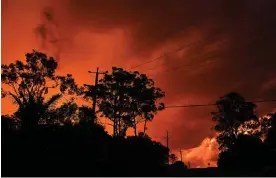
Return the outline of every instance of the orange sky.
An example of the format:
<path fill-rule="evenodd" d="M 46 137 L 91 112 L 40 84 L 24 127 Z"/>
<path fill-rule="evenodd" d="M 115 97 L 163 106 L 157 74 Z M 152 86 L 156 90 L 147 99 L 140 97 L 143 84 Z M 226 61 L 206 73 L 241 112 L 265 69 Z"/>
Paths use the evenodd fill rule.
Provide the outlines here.
<path fill-rule="evenodd" d="M 219 97 L 233 90 L 239 92 L 249 99 L 272 99 L 275 95 L 276 84 L 275 79 L 275 57 L 276 35 L 272 33 L 275 26 L 276 16 L 272 14 L 276 2 L 272 0 L 264 3 L 260 0 L 223 2 L 216 0 L 212 0 L 212 4 L 197 0 L 191 1 L 178 1 L 164 2 L 156 1 L 140 3 L 136 0 L 130 1 L 120 0 L 117 4 L 110 0 L 97 1 L 87 0 L 61 0 L 57 1 L 49 0 L 2 0 L 2 63 L 8 63 L 20 59 L 24 59 L 24 54 L 35 48 L 55 57 L 59 62 L 58 73 L 71 73 L 80 84 L 94 82 L 94 76 L 87 73 L 88 70 L 95 70 L 97 66 L 102 70 L 109 70 L 113 66 L 122 67 L 126 69 L 167 53 L 166 57 L 135 69 L 147 74 L 156 81 L 156 85 L 166 92 L 166 97 L 165 101 L 167 105 L 184 104 L 203 104 L 213 102 Z M 211 130 L 212 125 L 210 113 L 214 108 L 190 108 L 168 109 L 158 114 L 149 127 L 149 134 L 155 139 L 163 143 L 166 130 L 170 131 L 171 138 L 170 147 L 178 153 L 179 148 L 185 149 L 184 161 L 190 161 L 192 166 L 207 166 L 209 161 L 214 166 L 217 151 L 215 142 L 208 140 L 215 135 Z M 15 107 L 5 98 L 2 102 L 2 114 L 12 113 Z M 42 14 L 46 7 L 52 9 L 53 20 L 47 21 Z M 276 105 L 264 104 L 258 108 L 261 113 L 270 111 Z M 42 39 L 41 23 L 47 27 L 47 34 L 53 35 L 46 39 Z M 186 46 L 181 50 L 168 53 L 182 46 Z M 187 45 L 195 41 L 199 41 L 191 46 Z M 205 64 L 215 59 L 215 63 Z M 52 44 L 51 41 L 59 41 Z M 202 61 L 196 63 L 197 59 Z"/>

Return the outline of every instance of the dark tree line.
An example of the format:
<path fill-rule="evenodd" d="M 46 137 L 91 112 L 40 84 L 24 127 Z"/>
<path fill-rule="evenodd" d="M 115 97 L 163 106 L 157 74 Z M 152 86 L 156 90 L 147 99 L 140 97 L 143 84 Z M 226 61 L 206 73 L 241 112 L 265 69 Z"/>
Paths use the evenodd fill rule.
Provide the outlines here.
<path fill-rule="evenodd" d="M 35 51 L 26 54 L 26 60 L 0 66 L 2 81 L 1 96 L 10 98 L 17 107 L 16 113 L 9 115 L 1 116 L 2 128 L 2 173 L 6 176 L 98 176 L 122 176 L 164 175 L 168 173 L 168 157 L 169 149 L 158 142 L 152 140 L 146 133 L 146 124 L 153 120 L 155 114 L 165 108 L 164 104 L 160 101 L 165 95 L 162 90 L 154 86 L 154 81 L 143 74 L 113 67 L 111 73 L 106 73 L 96 86 L 78 86 L 71 74 L 61 76 L 56 74 L 58 63 L 52 58 L 41 52 Z M 85 106 L 77 106 L 76 97 L 82 97 L 90 102 L 95 94 L 97 95 L 97 105 L 98 121 L 103 117 L 109 119 L 113 127 L 113 137 L 106 132 L 104 126 L 90 121 L 93 116 L 92 108 Z M 134 128 L 134 136 L 125 136 L 128 128 Z M 137 129 L 138 124 L 144 124 L 144 129 L 141 133 Z M 64 97 L 69 98 L 64 102 L 60 102 Z"/>
<path fill-rule="evenodd" d="M 98 112 L 101 116 L 109 119 L 112 123 L 114 136 L 125 136 L 126 132 L 129 127 L 134 128 L 134 135 L 137 136 L 137 124 L 144 123 L 144 134 L 146 131 L 146 123 L 152 120 L 157 112 L 163 110 L 165 106 L 160 100 L 166 95 L 162 90 L 154 86 L 154 81 L 148 78 L 145 74 L 141 74 L 137 71 L 133 72 L 124 70 L 120 68 L 113 67 L 111 73 L 106 72 L 103 78 L 99 82 L 97 86 L 84 85 L 80 87 L 76 84 L 74 79 L 70 73 L 64 76 L 59 76 L 55 74 L 58 64 L 54 59 L 40 52 L 34 51 L 31 53 L 26 53 L 26 62 L 17 61 L 8 65 L 2 65 L 1 70 L 2 84 L 6 87 L 1 89 L 2 97 L 9 97 L 19 107 L 12 117 L 17 117 L 20 121 L 22 130 L 30 131 L 35 128 L 39 124 L 64 124 L 64 122 L 70 122 L 74 120 L 88 121 L 88 116 L 91 115 L 91 109 L 87 106 L 78 107 L 74 101 L 74 97 L 79 96 L 92 101 L 92 96 L 97 95 L 97 100 Z M 60 106 L 56 106 L 63 96 L 72 96 L 71 100 L 64 103 Z M 56 94 L 49 95 L 49 91 L 54 91 Z"/>
<path fill-rule="evenodd" d="M 161 101 L 165 94 L 160 88 L 155 87 L 154 81 L 145 75 L 135 71 L 127 71 L 121 68 L 113 67 L 111 72 L 106 72 L 97 86 L 86 85 L 78 86 L 71 74 L 61 75 L 55 75 L 58 64 L 54 59 L 41 52 L 35 51 L 26 54 L 26 60 L 0 66 L 2 81 L 1 96 L 10 98 L 18 109 L 11 115 L 2 115 L 1 119 L 2 127 L 2 172 L 4 176 L 183 176 L 192 175 L 183 162 L 177 161 L 177 157 L 173 154 L 169 154 L 169 149 L 149 137 L 146 132 L 148 122 L 152 121 L 157 113 L 166 107 Z M 256 104 L 247 101 L 237 93 L 230 93 L 217 100 L 217 110 L 212 113 L 212 118 L 215 123 L 214 129 L 217 133 L 217 140 L 220 152 L 217 166 L 222 170 L 239 170 L 251 172 L 257 171 L 261 172 L 266 169 L 275 168 L 276 130 L 276 113 L 267 114 L 263 117 L 259 117 L 256 112 Z M 97 109 L 96 119 L 91 107 L 77 105 L 76 98 L 81 97 L 88 101 L 92 102 L 95 95 L 97 95 L 96 103 Z M 114 135 L 109 135 L 100 121 L 102 117 L 107 118 L 112 126 Z M 133 136 L 127 136 L 126 132 L 130 128 L 134 129 Z M 139 132 L 137 127 L 140 123 L 144 129 Z M 69 98 L 64 102 L 60 101 L 65 98 Z"/>
<path fill-rule="evenodd" d="M 217 111 L 212 113 L 213 120 L 216 124 L 214 128 L 217 133 L 217 141 L 219 145 L 220 152 L 218 162 L 218 167 L 226 169 L 252 170 L 254 171 L 259 170 L 263 170 L 271 168 L 275 169 L 276 164 L 276 152 L 275 148 L 276 142 L 276 131 L 275 133 L 276 126 L 275 124 L 276 120 L 276 113 L 270 113 L 263 117 L 259 117 L 256 112 L 256 105 L 251 102 L 247 102 L 240 94 L 232 92 L 222 97 L 217 101 Z"/>

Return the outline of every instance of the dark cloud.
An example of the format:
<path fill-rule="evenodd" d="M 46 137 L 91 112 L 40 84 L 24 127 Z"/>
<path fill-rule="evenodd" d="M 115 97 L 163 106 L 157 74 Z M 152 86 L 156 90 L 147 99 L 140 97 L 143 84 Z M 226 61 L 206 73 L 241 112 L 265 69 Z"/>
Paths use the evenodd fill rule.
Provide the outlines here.
<path fill-rule="evenodd" d="M 161 45 L 164 40 L 177 36 L 181 33 L 182 35 L 194 29 L 213 30 L 219 27 L 225 27 L 235 23 L 236 20 L 243 11 L 246 3 L 241 1 L 223 1 L 215 0 L 211 2 L 205 2 L 197 0 L 171 1 L 159 1 L 155 0 L 151 1 L 141 1 L 135 0 L 129 1 L 125 0 L 115 1 L 108 0 L 98 1 L 83 0 L 79 1 L 75 0 L 64 1 L 63 5 L 68 13 L 68 18 L 74 25 L 81 26 L 97 31 L 105 31 L 114 28 L 125 28 L 130 30 L 132 39 L 134 44 L 134 48 L 144 51 L 151 50 L 155 47 Z M 216 26 L 210 24 L 216 23 Z"/>
<path fill-rule="evenodd" d="M 168 41 L 182 45 L 198 40 L 203 39 L 197 43 L 185 48 L 185 55 L 176 56 L 175 53 L 169 53 L 161 68 L 156 68 L 160 73 L 153 78 L 167 92 L 166 103 L 170 103 L 194 96 L 195 102 L 190 104 L 198 103 L 202 104 L 215 102 L 216 99 L 230 91 L 238 91 L 248 99 L 261 99 L 276 98 L 275 90 L 267 89 L 262 89 L 265 83 L 275 78 L 276 55 L 275 51 L 276 41 L 276 1 L 272 0 L 212 0 L 208 1 L 198 0 L 147 1 L 135 0 L 121 0 L 117 1 L 107 0 L 64 0 L 53 6 L 53 13 L 57 19 L 61 34 L 76 35 L 78 31 L 85 29 L 94 32 L 104 33 L 113 29 L 122 29 L 128 32 L 129 47 L 134 56 L 148 56 L 161 47 Z M 210 130 L 212 123 L 207 120 L 212 109 L 198 108 L 194 109 L 186 109 L 180 112 L 177 118 L 173 118 L 176 123 L 172 126 L 176 133 L 176 140 L 184 143 L 187 147 L 199 143 L 203 138 L 212 134 Z M 266 108 L 262 108 L 262 113 L 271 110 L 276 105 L 270 104 Z M 215 63 L 206 64 L 209 60 L 215 60 Z M 199 60 L 201 61 L 192 65 L 186 65 Z M 177 68 L 167 72 L 165 71 L 175 67 Z M 216 47 L 219 42 L 223 44 Z M 146 59 L 138 62 L 144 63 Z M 175 147 L 180 146 L 174 143 Z M 151 62 L 148 66 L 153 65 Z"/>

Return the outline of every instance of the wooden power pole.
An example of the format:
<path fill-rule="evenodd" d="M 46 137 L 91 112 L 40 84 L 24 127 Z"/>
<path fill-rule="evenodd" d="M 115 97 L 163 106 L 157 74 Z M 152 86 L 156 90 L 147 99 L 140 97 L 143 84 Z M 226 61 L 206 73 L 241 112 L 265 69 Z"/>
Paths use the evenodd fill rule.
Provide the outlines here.
<path fill-rule="evenodd" d="M 182 151 L 180 147 L 180 156 L 181 162 L 183 162 L 182 155 Z"/>
<path fill-rule="evenodd" d="M 96 74 L 95 79 L 95 86 L 94 84 L 95 88 L 94 86 L 95 93 L 93 95 L 92 111 L 93 116 L 91 117 L 93 117 L 92 121 L 94 122 L 92 123 L 95 123 L 96 115 L 96 104 L 97 94 L 97 90 L 98 80 L 99 74 L 105 74 L 105 72 L 99 72 L 99 68 L 98 66 L 96 72 L 88 71 L 90 73 L 94 73 Z"/>
<path fill-rule="evenodd" d="M 167 129 L 166 136 L 166 142 L 167 146 L 166 144 L 168 151 L 168 165 L 169 163 L 170 154 L 169 143 L 169 138 L 170 140 L 169 136 L 169 132 Z"/>
<path fill-rule="evenodd" d="M 167 130 L 166 137 L 167 147 L 169 150 L 169 132 Z"/>

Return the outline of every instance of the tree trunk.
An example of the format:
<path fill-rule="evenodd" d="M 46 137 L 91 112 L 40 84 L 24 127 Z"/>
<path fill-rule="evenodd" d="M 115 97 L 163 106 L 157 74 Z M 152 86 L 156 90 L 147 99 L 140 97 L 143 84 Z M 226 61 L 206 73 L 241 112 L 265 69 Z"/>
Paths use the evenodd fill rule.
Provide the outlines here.
<path fill-rule="evenodd" d="M 119 117 L 118 122 L 118 134 L 120 137 L 121 133 L 121 122 L 119 121 L 121 121 Z"/>
<path fill-rule="evenodd" d="M 137 136 L 137 126 L 135 116 L 133 119 L 133 123 L 134 135 Z"/>
<path fill-rule="evenodd" d="M 38 119 L 39 120 L 37 115 L 38 115 L 37 113 L 33 112 L 33 115 L 31 114 L 32 112 L 30 112 L 26 114 L 25 113 L 22 115 L 20 119 L 21 119 L 22 123 L 22 130 L 25 132 L 33 132 L 33 130 L 37 127 L 38 123 Z"/>
<path fill-rule="evenodd" d="M 137 135 L 137 128 L 135 123 L 134 125 L 133 129 L 134 127 L 134 133 L 136 137 Z"/>
<path fill-rule="evenodd" d="M 113 128 L 113 137 L 117 136 L 116 135 L 117 129 L 116 130 L 117 126 L 117 121 L 118 120 L 114 119 Z"/>
<path fill-rule="evenodd" d="M 146 135 L 146 128 L 147 120 L 145 120 L 144 125 L 144 135 Z"/>
<path fill-rule="evenodd" d="M 128 127 L 126 126 L 124 126 L 123 129 L 122 133 L 122 137 L 125 137 L 126 136 L 126 132 Z"/>

